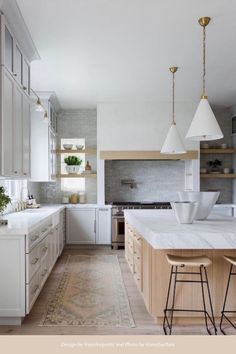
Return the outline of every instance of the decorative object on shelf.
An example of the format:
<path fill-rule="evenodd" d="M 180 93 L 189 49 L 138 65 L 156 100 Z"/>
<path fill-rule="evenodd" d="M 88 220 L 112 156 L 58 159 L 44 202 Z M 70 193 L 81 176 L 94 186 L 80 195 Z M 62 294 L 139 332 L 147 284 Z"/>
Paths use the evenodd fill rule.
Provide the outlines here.
<path fill-rule="evenodd" d="M 220 147 L 222 148 L 220 149 L 227 149 L 227 147 L 228 147 L 226 143 L 222 143 Z"/>
<path fill-rule="evenodd" d="M 85 169 L 84 173 L 87 174 L 93 173 L 92 172 L 92 167 L 89 162 L 88 160 L 85 167 Z"/>
<path fill-rule="evenodd" d="M 83 150 L 84 148 L 84 146 L 82 145 L 76 145 L 76 149 L 79 150 Z"/>
<path fill-rule="evenodd" d="M 205 142 L 201 144 L 201 148 L 204 149 L 208 149 L 209 148 L 209 144 Z"/>
<path fill-rule="evenodd" d="M 206 27 L 210 21 L 210 17 L 201 17 L 198 21 L 201 26 L 202 26 L 203 30 L 203 77 L 202 75 L 203 86 L 201 99 L 193 119 L 187 134 L 186 138 L 194 141 L 215 140 L 223 138 L 223 134 L 221 130 L 213 112 L 210 106 L 206 92 L 205 86 L 206 76 Z"/>
<path fill-rule="evenodd" d="M 175 120 L 175 74 L 178 68 L 176 67 L 170 67 L 169 69 L 172 74 L 173 79 L 172 88 L 172 120 L 171 127 L 170 127 L 166 138 L 162 147 L 161 152 L 163 154 L 181 154 L 186 153 L 186 152 L 185 148 L 178 131 Z"/>
<path fill-rule="evenodd" d="M 198 208 L 198 204 L 197 202 L 183 201 L 179 201 L 175 202 L 171 202 L 171 206 L 174 211 L 176 219 L 177 219 L 178 223 L 183 224 L 192 224 L 197 212 Z"/>
<path fill-rule="evenodd" d="M 81 204 L 85 204 L 86 199 L 86 195 L 85 192 L 79 192 L 79 203 Z"/>
<path fill-rule="evenodd" d="M 224 168 L 223 170 L 224 174 L 229 174 L 230 172 L 230 168 Z"/>
<path fill-rule="evenodd" d="M 198 202 L 198 209 L 195 218 L 197 220 L 202 220 L 206 219 L 209 215 L 212 209 L 219 197 L 220 193 L 220 191 L 208 191 L 204 192 L 192 191 L 182 191 L 178 192 L 178 194 L 180 201 L 185 201 Z"/>
<path fill-rule="evenodd" d="M 77 204 L 78 202 L 78 195 L 75 193 L 71 195 L 70 198 L 70 203 L 73 204 Z"/>
<path fill-rule="evenodd" d="M 62 199 L 62 204 L 68 204 L 69 202 L 69 197 L 67 196 L 63 196 Z"/>
<path fill-rule="evenodd" d="M 63 144 L 63 148 L 66 150 L 71 150 L 73 148 L 73 144 Z"/>
<path fill-rule="evenodd" d="M 0 188 L 0 225 L 6 225 L 8 224 L 8 220 L 6 220 L 2 219 L 3 215 L 3 213 L 8 204 L 11 202 L 11 198 L 6 194 L 6 190 L 2 185 Z"/>
<path fill-rule="evenodd" d="M 69 156 L 65 158 L 64 161 L 66 164 L 66 170 L 68 173 L 69 174 L 77 174 L 79 172 L 82 162 L 82 160 L 76 156 Z"/>
<path fill-rule="evenodd" d="M 207 173 L 207 169 L 205 168 L 200 168 L 200 173 L 203 174 Z"/>
<path fill-rule="evenodd" d="M 220 166 L 222 166 L 222 162 L 220 160 L 216 159 L 215 160 L 209 161 L 207 163 L 210 168 L 210 173 L 220 173 L 221 171 Z"/>

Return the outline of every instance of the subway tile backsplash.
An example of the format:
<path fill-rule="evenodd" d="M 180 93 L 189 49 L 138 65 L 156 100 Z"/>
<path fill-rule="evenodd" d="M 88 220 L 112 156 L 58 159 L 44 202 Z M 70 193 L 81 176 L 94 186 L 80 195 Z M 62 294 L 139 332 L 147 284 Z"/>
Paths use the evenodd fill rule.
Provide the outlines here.
<path fill-rule="evenodd" d="M 146 161 L 105 161 L 105 198 L 107 202 L 118 201 L 170 201 L 178 199 L 176 191 L 184 189 L 185 171 L 185 165 L 184 161 Z M 135 180 L 134 188 L 131 188 L 129 184 L 122 184 L 121 180 Z"/>

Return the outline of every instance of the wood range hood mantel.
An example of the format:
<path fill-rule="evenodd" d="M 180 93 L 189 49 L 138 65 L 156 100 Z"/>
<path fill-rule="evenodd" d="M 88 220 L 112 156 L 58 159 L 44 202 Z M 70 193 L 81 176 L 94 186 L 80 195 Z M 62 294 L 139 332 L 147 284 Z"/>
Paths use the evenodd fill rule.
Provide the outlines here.
<path fill-rule="evenodd" d="M 122 150 L 115 150 L 111 151 L 100 151 L 100 159 L 103 160 L 197 160 L 199 155 L 199 154 L 197 150 L 190 150 L 186 152 L 188 153 L 182 154 L 162 154 L 160 151 L 156 150 L 151 151 L 147 150 L 126 150 L 128 151 Z"/>

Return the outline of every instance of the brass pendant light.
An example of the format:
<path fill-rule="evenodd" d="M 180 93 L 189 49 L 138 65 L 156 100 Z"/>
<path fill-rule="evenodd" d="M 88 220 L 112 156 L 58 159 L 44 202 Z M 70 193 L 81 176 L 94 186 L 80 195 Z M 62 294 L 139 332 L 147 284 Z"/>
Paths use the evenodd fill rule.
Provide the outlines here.
<path fill-rule="evenodd" d="M 202 79 L 203 85 L 201 99 L 189 129 L 186 138 L 191 140 L 198 141 L 211 140 L 215 140 L 223 138 L 223 134 L 221 130 L 213 112 L 208 101 L 208 97 L 206 93 L 206 26 L 210 23 L 211 17 L 203 17 L 198 20 L 200 25 L 203 29 L 203 72 Z"/>
<path fill-rule="evenodd" d="M 169 69 L 172 74 L 172 123 L 167 135 L 167 136 L 162 147 L 161 152 L 163 154 L 181 154 L 186 153 L 186 151 L 183 143 L 180 136 L 176 125 L 175 116 L 175 73 L 177 72 L 178 68 L 179 67 L 170 67 Z"/>

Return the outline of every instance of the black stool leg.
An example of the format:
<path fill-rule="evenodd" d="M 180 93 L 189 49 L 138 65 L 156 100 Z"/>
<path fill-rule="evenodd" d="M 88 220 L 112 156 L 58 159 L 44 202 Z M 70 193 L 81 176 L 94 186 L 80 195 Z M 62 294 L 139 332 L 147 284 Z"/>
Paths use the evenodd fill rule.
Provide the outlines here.
<path fill-rule="evenodd" d="M 163 331 L 164 330 L 165 335 L 167 335 L 167 333 L 166 328 L 168 327 L 169 328 L 169 332 L 170 336 L 172 332 L 173 316 L 174 311 L 175 295 L 176 289 L 177 271 L 177 266 L 175 266 L 175 272 L 174 270 L 174 266 L 172 266 L 171 269 L 170 277 L 169 282 L 168 291 L 167 295 L 166 306 L 164 310 Z M 172 277 L 174 274 L 174 285 L 172 301 L 172 306 L 169 310 L 168 307 L 170 295 L 170 293 L 172 282 Z M 170 323 L 167 315 L 167 311 L 170 311 L 171 315 L 170 316 Z"/>
<path fill-rule="evenodd" d="M 222 324 L 224 316 L 228 321 L 228 319 L 225 315 L 225 309 L 228 293 L 231 277 L 232 274 L 233 264 L 231 264 L 228 278 L 226 290 L 224 299 L 223 308 L 221 314 L 222 314 L 221 316 L 220 325 L 220 329 L 223 334 L 226 335 L 225 331 L 222 328 Z M 231 322 L 230 320 L 229 322 Z"/>
<path fill-rule="evenodd" d="M 211 333 L 208 328 L 207 316 L 206 305 L 205 301 L 204 286 L 202 272 L 202 267 L 203 267 L 201 264 L 200 269 L 200 274 L 201 286 L 202 292 L 203 308 L 204 309 L 203 312 L 204 312 L 205 324 L 207 330 L 210 335 Z"/>
<path fill-rule="evenodd" d="M 213 326 L 215 334 L 217 334 L 217 329 L 215 324 L 215 320 L 214 316 L 212 303 L 210 291 L 208 279 L 206 268 L 207 267 L 203 267 L 205 273 L 205 277 L 206 281 L 207 289 L 209 301 L 211 313 L 211 318 L 207 312 L 207 314 Z"/>

